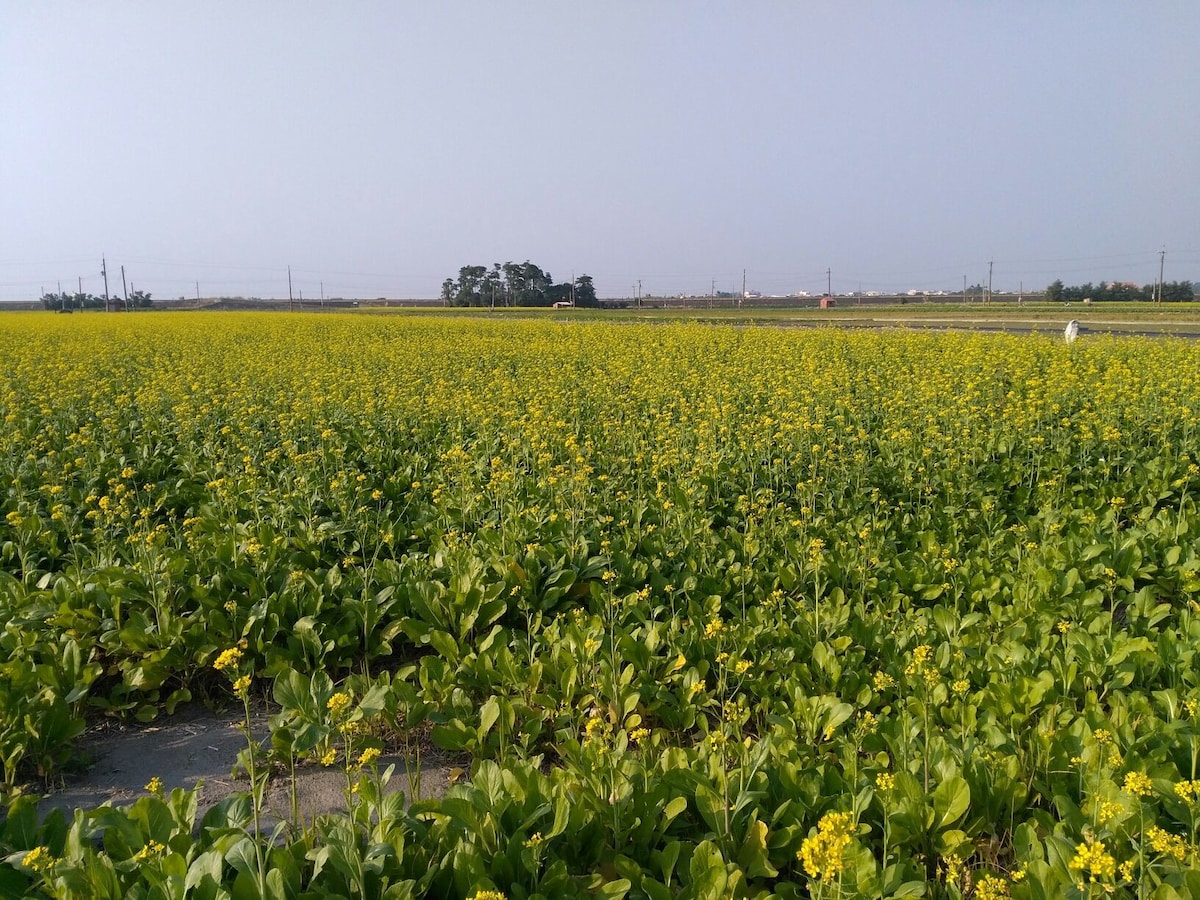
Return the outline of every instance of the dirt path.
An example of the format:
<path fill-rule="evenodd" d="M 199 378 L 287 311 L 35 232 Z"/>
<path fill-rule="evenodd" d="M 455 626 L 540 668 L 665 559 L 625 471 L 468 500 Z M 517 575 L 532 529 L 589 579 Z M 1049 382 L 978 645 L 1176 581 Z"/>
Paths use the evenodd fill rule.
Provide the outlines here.
<path fill-rule="evenodd" d="M 79 749 L 93 761 L 84 774 L 67 778 L 38 805 L 43 815 L 56 808 L 64 810 L 69 820 L 75 808 L 91 809 L 103 804 L 118 805 L 129 804 L 146 793 L 145 785 L 157 776 L 167 792 L 177 787 L 191 789 L 199 785 L 199 815 L 232 793 L 249 790 L 245 774 L 232 775 L 239 753 L 246 748 L 241 709 L 218 714 L 198 707 L 182 711 L 163 722 L 147 726 L 112 725 L 92 731 L 83 738 Z M 340 763 L 328 768 L 305 765 L 296 772 L 300 813 L 308 822 L 317 815 L 345 810 L 346 776 Z M 420 800 L 441 796 L 450 782 L 470 767 L 466 759 L 436 751 L 426 751 L 413 775 L 418 779 Z M 268 787 L 267 810 L 269 817 L 279 820 L 290 818 L 290 789 L 287 775 L 275 775 Z M 383 755 L 378 762 L 380 771 L 393 764 L 397 767 L 387 790 L 409 792 L 409 778 L 403 757 Z M 260 711 L 252 719 L 255 736 L 267 738 L 266 711 Z"/>

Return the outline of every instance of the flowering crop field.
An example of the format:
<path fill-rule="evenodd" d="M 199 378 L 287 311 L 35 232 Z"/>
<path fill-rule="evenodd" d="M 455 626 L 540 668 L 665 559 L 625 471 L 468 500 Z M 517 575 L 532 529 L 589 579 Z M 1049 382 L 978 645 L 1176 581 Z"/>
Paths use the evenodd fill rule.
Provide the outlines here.
<path fill-rule="evenodd" d="M 0 828 L 0 895 L 137 898 L 678 897 L 960 898 L 1200 897 L 1200 685 L 1199 342 L 1091 337 L 1069 346 L 1051 337 L 393 317 L 177 314 L 113 316 L 6 315 L 0 340 L 0 748 L 7 813 Z M 85 724 L 103 715 L 149 720 L 199 699 L 271 706 L 269 741 L 247 733 L 246 793 L 200 812 L 196 792 L 152 783 L 133 805 L 37 818 L 31 783 L 71 768 Z M 346 770 L 348 814 L 313 821 L 261 819 L 264 783 L 321 763 Z M 440 799 L 386 792 L 381 755 L 403 757 L 414 771 L 429 743 L 471 756 L 470 771 Z"/>

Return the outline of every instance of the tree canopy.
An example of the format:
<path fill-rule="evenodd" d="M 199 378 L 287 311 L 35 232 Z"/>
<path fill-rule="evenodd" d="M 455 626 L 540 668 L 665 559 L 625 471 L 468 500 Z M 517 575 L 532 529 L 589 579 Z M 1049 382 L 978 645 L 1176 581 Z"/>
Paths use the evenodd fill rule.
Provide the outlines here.
<path fill-rule="evenodd" d="M 598 303 L 592 278 L 586 274 L 578 276 L 573 282 L 555 283 L 550 273 L 527 260 L 523 263 L 494 263 L 491 268 L 481 265 L 471 265 L 460 268 L 457 278 L 448 278 L 443 281 L 441 299 L 448 305 L 467 307 L 494 306 L 550 306 L 557 302 L 573 302 L 580 307 L 596 307 Z"/>
<path fill-rule="evenodd" d="M 1156 298 L 1156 285 L 1138 286 L 1132 283 L 1118 282 L 1103 282 L 1099 284 L 1086 283 L 1078 286 L 1067 286 L 1059 279 L 1050 284 L 1046 290 L 1046 299 L 1053 302 L 1080 302 L 1087 298 L 1093 302 L 1130 301 L 1150 301 Z M 1162 302 L 1187 302 L 1194 300 L 1194 289 L 1191 281 L 1179 281 L 1162 283 Z"/>

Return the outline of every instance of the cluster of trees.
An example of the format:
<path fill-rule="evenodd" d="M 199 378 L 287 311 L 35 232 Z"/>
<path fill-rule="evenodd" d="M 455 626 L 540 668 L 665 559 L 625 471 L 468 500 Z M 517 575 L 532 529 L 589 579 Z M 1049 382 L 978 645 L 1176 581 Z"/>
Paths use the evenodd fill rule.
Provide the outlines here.
<path fill-rule="evenodd" d="M 481 265 L 460 267 L 458 279 L 448 278 L 443 282 L 441 298 L 446 305 L 475 307 L 500 305 L 505 306 L 551 306 L 557 302 L 571 302 L 580 307 L 597 307 L 598 303 L 592 277 L 580 274 L 573 282 L 554 283 L 551 274 L 527 260 L 523 263 L 496 263 L 490 268 Z"/>
<path fill-rule="evenodd" d="M 86 293 L 69 293 L 64 291 L 60 293 L 45 292 L 40 299 L 47 310 L 63 310 L 106 309 L 105 297 Z M 127 303 L 122 296 L 109 297 L 108 309 L 147 309 L 152 307 L 151 293 L 135 289 L 129 295 Z"/>
<path fill-rule="evenodd" d="M 1080 302 L 1086 298 L 1094 302 L 1123 301 L 1152 301 L 1157 299 L 1158 285 L 1145 285 L 1140 287 L 1134 284 L 1117 282 L 1104 282 L 1097 285 L 1089 283 L 1078 286 L 1065 286 L 1061 280 L 1056 280 L 1046 289 L 1046 299 L 1055 302 Z M 1192 281 L 1178 281 L 1176 282 L 1164 282 L 1161 286 L 1161 298 L 1163 302 L 1189 302 L 1195 299 Z"/>

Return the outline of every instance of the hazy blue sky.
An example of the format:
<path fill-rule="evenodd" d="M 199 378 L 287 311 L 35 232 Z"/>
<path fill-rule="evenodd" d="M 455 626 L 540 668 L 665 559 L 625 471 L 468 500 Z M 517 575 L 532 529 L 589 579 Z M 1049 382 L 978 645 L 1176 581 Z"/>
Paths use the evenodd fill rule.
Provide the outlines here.
<path fill-rule="evenodd" d="M 101 291 L 99 255 L 108 254 L 111 287 L 122 263 L 134 284 L 159 296 L 228 294 L 287 296 L 287 265 L 303 294 L 408 297 L 437 295 L 441 281 L 465 264 L 533 260 L 560 280 L 590 272 L 602 296 L 628 295 L 639 278 L 647 293 L 740 289 L 743 267 L 751 290 L 822 292 L 829 266 L 835 290 L 952 289 L 986 280 L 990 258 L 997 290 L 1112 279 L 1151 283 L 1165 245 L 1167 280 L 1200 276 L 1200 2 L 863 2 L 606 0 L 594 2 L 43 2 L 0 0 L 0 299 L 35 297 L 43 286 Z"/>

